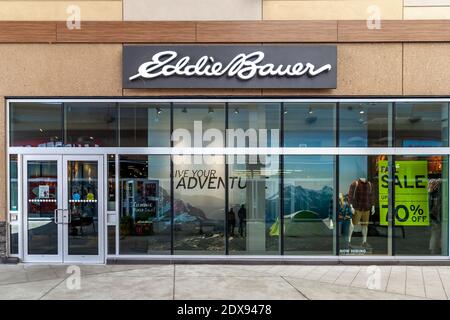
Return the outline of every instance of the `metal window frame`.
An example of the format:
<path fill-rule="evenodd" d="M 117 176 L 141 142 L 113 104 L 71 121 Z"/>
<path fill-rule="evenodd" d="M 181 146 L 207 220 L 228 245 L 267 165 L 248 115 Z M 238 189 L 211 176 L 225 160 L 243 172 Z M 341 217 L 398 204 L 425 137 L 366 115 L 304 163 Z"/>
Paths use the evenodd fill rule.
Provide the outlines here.
<path fill-rule="evenodd" d="M 7 234 L 9 235 L 11 224 L 19 224 L 19 254 L 9 256 L 23 258 L 23 237 L 20 227 L 23 223 L 21 201 L 23 196 L 22 175 L 22 160 L 24 154 L 68 154 L 79 154 L 81 149 L 84 154 L 104 154 L 106 161 L 107 154 L 114 154 L 116 161 L 116 255 L 107 254 L 107 234 L 104 238 L 105 257 L 121 259 L 156 259 L 161 258 L 174 260 L 179 259 L 185 259 L 208 260 L 222 258 L 229 260 L 242 259 L 270 260 L 279 259 L 288 261 L 301 260 L 337 260 L 341 261 L 366 260 L 400 261 L 405 260 L 450 260 L 450 252 L 445 256 L 356 256 L 339 256 L 338 249 L 335 256 L 283 256 L 281 252 L 279 256 L 263 256 L 217 255 L 210 257 L 191 255 L 185 257 L 181 255 L 173 255 L 174 237 L 172 231 L 171 248 L 171 255 L 120 255 L 119 231 L 119 154 L 171 155 L 185 152 L 193 154 L 215 154 L 222 155 L 247 154 L 273 154 L 280 155 L 281 161 L 287 155 L 333 155 L 335 159 L 335 167 L 341 155 L 358 155 L 362 156 L 379 155 L 385 155 L 395 159 L 395 155 L 444 155 L 450 157 L 450 145 L 446 147 L 429 147 L 413 148 L 395 147 L 395 104 L 399 102 L 405 103 L 424 102 L 440 102 L 447 103 L 447 109 L 450 105 L 450 97 L 405 97 L 401 98 L 383 97 L 359 97 L 343 98 L 329 97 L 295 98 L 260 98 L 256 97 L 234 98 L 227 97 L 221 98 L 198 97 L 128 98 L 121 97 L 95 98 L 75 98 L 57 97 L 45 98 L 39 97 L 33 98 L 5 97 L 6 106 L 7 174 Z M 10 147 L 10 104 L 15 102 L 65 103 L 72 102 L 107 102 L 119 104 L 124 103 L 168 103 L 171 107 L 170 121 L 171 123 L 170 132 L 173 132 L 173 103 L 226 103 L 226 114 L 228 110 L 228 103 L 253 103 L 276 102 L 281 104 L 288 103 L 336 103 L 336 117 L 335 121 L 336 139 L 338 139 L 339 123 L 339 103 L 383 102 L 392 104 L 394 109 L 392 122 L 392 146 L 384 148 L 372 148 L 368 147 L 354 148 L 342 147 L 322 148 L 284 148 L 282 143 L 280 148 L 207 148 L 172 148 L 173 144 L 166 148 L 123 148 L 119 147 L 97 148 L 68 148 Z M 18 154 L 18 187 L 19 207 L 17 211 L 10 211 L 10 163 L 9 158 L 11 154 Z M 171 208 L 173 221 L 173 164 L 171 160 Z M 17 213 L 19 219 L 15 222 L 10 221 L 10 213 Z M 283 239 L 280 238 L 280 250 L 283 249 Z M 450 243 L 450 231 L 446 242 Z M 450 184 L 450 169 L 447 179 Z M 448 230 L 450 230 L 450 219 L 448 219 Z M 335 170 L 335 178 L 337 178 L 338 170 Z M 9 249 L 9 236 L 6 244 Z M 283 186 L 283 177 L 279 185 Z M 107 210 L 103 216 L 107 219 Z M 120 139 L 119 131 L 116 139 Z M 450 202 L 450 187 L 448 197 Z M 282 120 L 281 127 L 285 124 Z M 450 132 L 447 133 L 450 138 Z"/>

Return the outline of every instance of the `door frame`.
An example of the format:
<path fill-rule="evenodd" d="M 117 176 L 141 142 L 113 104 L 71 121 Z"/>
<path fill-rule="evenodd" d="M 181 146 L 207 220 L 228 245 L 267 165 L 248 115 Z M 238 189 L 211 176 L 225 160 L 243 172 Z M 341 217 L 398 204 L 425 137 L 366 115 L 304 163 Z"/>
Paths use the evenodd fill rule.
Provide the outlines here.
<path fill-rule="evenodd" d="M 21 160 L 22 172 L 21 186 L 23 216 L 22 231 L 23 235 L 23 262 L 29 263 L 84 264 L 82 263 L 95 264 L 104 264 L 106 261 L 106 238 L 105 227 L 106 223 L 105 204 L 105 181 L 104 155 L 66 154 L 44 155 L 24 154 Z M 98 255 L 94 256 L 86 255 L 69 255 L 68 252 L 68 224 L 64 223 L 58 224 L 57 230 L 58 234 L 58 255 L 32 255 L 28 254 L 28 210 L 27 203 L 28 199 L 27 180 L 27 161 L 32 160 L 50 160 L 57 161 L 58 182 L 57 187 L 58 196 L 57 201 L 57 208 L 62 209 L 67 211 L 69 198 L 68 191 L 68 161 L 97 161 L 98 166 L 97 170 L 98 188 L 97 192 L 98 208 L 97 228 L 98 238 Z M 64 219 L 63 215 L 60 210 L 57 214 L 60 221 Z"/>

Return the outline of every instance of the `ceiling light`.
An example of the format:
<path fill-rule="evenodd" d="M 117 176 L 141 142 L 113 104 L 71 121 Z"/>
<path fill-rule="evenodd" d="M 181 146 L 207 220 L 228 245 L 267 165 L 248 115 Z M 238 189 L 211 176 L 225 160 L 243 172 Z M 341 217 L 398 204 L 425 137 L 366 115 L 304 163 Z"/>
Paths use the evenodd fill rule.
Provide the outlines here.
<path fill-rule="evenodd" d="M 308 114 L 313 114 L 314 113 L 311 107 L 309 107 Z"/>
<path fill-rule="evenodd" d="M 158 107 L 157 106 L 156 111 L 158 115 L 162 113 L 162 111 L 160 107 Z"/>
<path fill-rule="evenodd" d="M 358 113 L 363 114 L 366 112 L 364 110 L 359 110 L 361 111 Z"/>
<path fill-rule="evenodd" d="M 239 109 L 237 108 L 235 108 L 234 111 L 235 114 L 239 114 Z"/>

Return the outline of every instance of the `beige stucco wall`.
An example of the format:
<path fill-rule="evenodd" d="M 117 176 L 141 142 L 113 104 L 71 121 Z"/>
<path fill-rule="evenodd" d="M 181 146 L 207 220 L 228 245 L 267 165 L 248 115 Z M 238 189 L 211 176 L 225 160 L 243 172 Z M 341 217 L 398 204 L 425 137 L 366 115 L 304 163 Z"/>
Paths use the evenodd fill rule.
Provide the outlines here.
<path fill-rule="evenodd" d="M 113 21 L 122 20 L 122 0 L 76 0 L 72 1 L 58 0 L 43 1 L 37 0 L 24 0 L 20 1 L 14 0 L 0 0 L 0 20 L 9 21 L 64 21 L 73 19 L 73 13 L 79 11 L 75 11 L 69 6 L 77 6 L 79 9 L 81 20 L 88 21 Z"/>
<path fill-rule="evenodd" d="M 450 0 L 404 0 L 404 19 L 450 19 Z"/>
<path fill-rule="evenodd" d="M 0 0 L 0 21 L 31 21 L 56 20 L 65 21 L 72 14 L 67 12 L 70 5 L 77 5 L 81 11 L 81 19 L 85 21 L 99 20 L 97 21 L 138 20 L 144 21 L 155 20 L 258 20 L 262 19 L 273 20 L 347 20 L 351 19 L 364 20 L 373 15 L 373 6 L 379 8 L 382 19 L 450 19 L 450 0 L 225 0 L 93 0 Z"/>
<path fill-rule="evenodd" d="M 421 44 L 405 44 L 404 47 L 404 95 L 450 95 L 450 43 L 436 44 L 429 44 L 423 43 Z"/>
<path fill-rule="evenodd" d="M 267 20 L 365 20 L 372 16 L 374 12 L 374 5 L 380 14 L 381 19 L 396 20 L 401 20 L 403 15 L 403 0 L 285 0 L 265 0 L 263 7 L 263 17 Z"/>
<path fill-rule="evenodd" d="M 169 0 L 123 0 L 124 12 L 124 20 L 217 20 L 260 20 L 262 13 L 262 0 Z"/>

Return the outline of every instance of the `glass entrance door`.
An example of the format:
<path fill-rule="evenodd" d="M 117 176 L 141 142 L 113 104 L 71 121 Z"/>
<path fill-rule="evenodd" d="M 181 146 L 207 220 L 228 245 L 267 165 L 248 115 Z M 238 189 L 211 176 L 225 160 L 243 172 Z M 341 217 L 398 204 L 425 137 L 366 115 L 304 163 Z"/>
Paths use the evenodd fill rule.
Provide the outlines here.
<path fill-rule="evenodd" d="M 24 240 L 24 262 L 50 262 L 73 263 L 83 262 L 100 263 L 104 262 L 103 241 L 102 233 L 103 227 L 103 156 L 52 156 L 24 156 L 24 220 L 25 235 Z"/>

